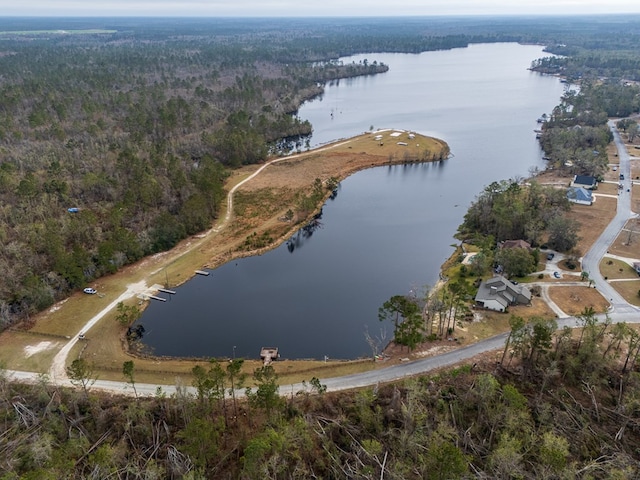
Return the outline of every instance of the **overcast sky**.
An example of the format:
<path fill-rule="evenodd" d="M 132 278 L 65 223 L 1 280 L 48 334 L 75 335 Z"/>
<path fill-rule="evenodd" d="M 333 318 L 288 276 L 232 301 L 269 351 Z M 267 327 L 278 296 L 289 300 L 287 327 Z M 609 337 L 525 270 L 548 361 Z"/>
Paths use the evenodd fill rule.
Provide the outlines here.
<path fill-rule="evenodd" d="M 0 0 L 0 16 L 182 16 L 357 16 L 430 15 L 565 14 L 640 13 L 640 0 L 311 0 L 103 0 Z"/>

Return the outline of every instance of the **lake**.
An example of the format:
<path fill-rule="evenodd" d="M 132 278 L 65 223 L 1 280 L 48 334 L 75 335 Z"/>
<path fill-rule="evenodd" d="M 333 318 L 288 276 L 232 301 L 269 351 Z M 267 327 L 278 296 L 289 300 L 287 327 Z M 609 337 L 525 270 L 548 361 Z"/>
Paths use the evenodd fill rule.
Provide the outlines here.
<path fill-rule="evenodd" d="M 298 232 L 289 242 L 261 256 L 239 259 L 212 270 L 209 276 L 197 276 L 177 289 L 178 293 L 165 303 L 152 302 L 139 321 L 147 329 L 144 341 L 158 355 L 177 356 L 258 358 L 261 346 L 277 346 L 283 358 L 346 359 L 372 355 L 364 335 L 382 336 L 377 314 L 379 307 L 392 296 L 421 290 L 436 283 L 441 265 L 453 253 L 454 235 L 468 207 L 478 193 L 492 181 L 528 175 L 531 167 L 543 167 L 542 154 L 535 137 L 536 120 L 543 113 L 550 113 L 565 90 L 558 78 L 542 76 L 527 70 L 531 61 L 544 55 L 540 46 L 509 44 L 481 44 L 462 49 L 411 54 L 370 54 L 344 58 L 344 62 L 365 60 L 383 62 L 391 67 L 385 74 L 344 80 L 327 85 L 324 95 L 300 107 L 299 116 L 313 123 L 312 147 L 358 134 L 371 129 L 394 128 L 410 130 L 440 138 L 449 144 L 453 157 L 443 162 L 376 168 L 356 173 L 341 183 L 336 199 L 326 202 L 319 226 L 310 233 Z M 390 340 L 393 328 L 386 324 L 386 341 Z"/>

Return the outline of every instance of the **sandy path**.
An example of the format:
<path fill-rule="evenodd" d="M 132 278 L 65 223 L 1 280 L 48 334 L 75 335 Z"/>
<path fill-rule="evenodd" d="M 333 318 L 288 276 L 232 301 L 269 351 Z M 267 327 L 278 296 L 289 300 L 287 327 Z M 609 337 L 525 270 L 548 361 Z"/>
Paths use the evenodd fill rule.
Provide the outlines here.
<path fill-rule="evenodd" d="M 109 312 L 116 307 L 118 303 L 123 302 L 137 295 L 150 294 L 153 289 L 148 288 L 144 280 L 137 283 L 129 284 L 124 292 L 88 321 L 82 328 L 80 333 L 85 333 L 89 330 Z M 69 380 L 66 371 L 66 361 L 69 353 L 79 339 L 79 335 L 74 335 L 55 356 L 49 371 L 49 376 L 54 383 L 61 384 L 69 384 Z"/>

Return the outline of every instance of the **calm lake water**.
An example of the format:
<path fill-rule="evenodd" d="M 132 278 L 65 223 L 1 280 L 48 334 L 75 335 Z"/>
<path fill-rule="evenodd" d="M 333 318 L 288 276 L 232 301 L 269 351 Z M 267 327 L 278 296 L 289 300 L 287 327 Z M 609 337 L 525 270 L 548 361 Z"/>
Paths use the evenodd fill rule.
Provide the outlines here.
<path fill-rule="evenodd" d="M 454 235 L 471 201 L 491 181 L 527 175 L 532 166 L 542 167 L 541 152 L 535 139 L 536 119 L 557 105 L 564 88 L 557 78 L 543 76 L 527 71 L 531 61 L 544 55 L 541 47 L 512 44 L 482 44 L 462 49 L 414 54 L 371 54 L 344 58 L 344 62 L 367 60 L 387 63 L 391 70 L 381 75 L 344 80 L 327 86 L 324 96 L 302 106 L 298 116 L 313 123 L 312 147 L 367 131 L 370 127 L 412 130 L 446 140 L 454 156 L 447 161 L 430 164 L 384 167 L 359 172 L 342 182 L 336 199 L 325 204 L 320 227 L 310 234 L 299 232 L 290 242 L 262 256 L 236 260 L 212 271 L 208 277 L 196 276 L 165 303 L 152 302 L 140 320 L 146 329 L 145 343 L 158 355 L 256 358 L 262 346 L 278 346 L 283 358 L 354 358 L 371 354 L 364 331 L 378 337 L 383 326 L 377 319 L 378 308 L 393 295 L 402 294 L 436 283 L 440 267 L 453 251 Z M 387 326 L 387 341 L 391 338 L 392 326 Z"/>

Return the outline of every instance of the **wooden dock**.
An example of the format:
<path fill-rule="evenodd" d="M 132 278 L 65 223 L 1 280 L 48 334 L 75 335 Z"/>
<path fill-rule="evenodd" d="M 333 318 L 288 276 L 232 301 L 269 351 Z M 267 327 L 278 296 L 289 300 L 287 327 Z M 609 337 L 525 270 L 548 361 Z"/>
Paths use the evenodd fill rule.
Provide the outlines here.
<path fill-rule="evenodd" d="M 176 294 L 176 291 L 175 291 L 168 289 L 162 288 L 158 288 L 158 291 L 165 293 L 172 294 Z"/>
<path fill-rule="evenodd" d="M 149 295 L 149 298 L 155 300 L 165 302 L 168 300 L 165 298 L 152 295 Z"/>
<path fill-rule="evenodd" d="M 196 270 L 195 273 L 199 275 L 208 276 L 210 272 L 205 271 L 201 270 Z"/>
<path fill-rule="evenodd" d="M 278 347 L 261 347 L 260 357 L 263 361 L 263 365 L 268 365 L 273 361 L 279 358 Z"/>

